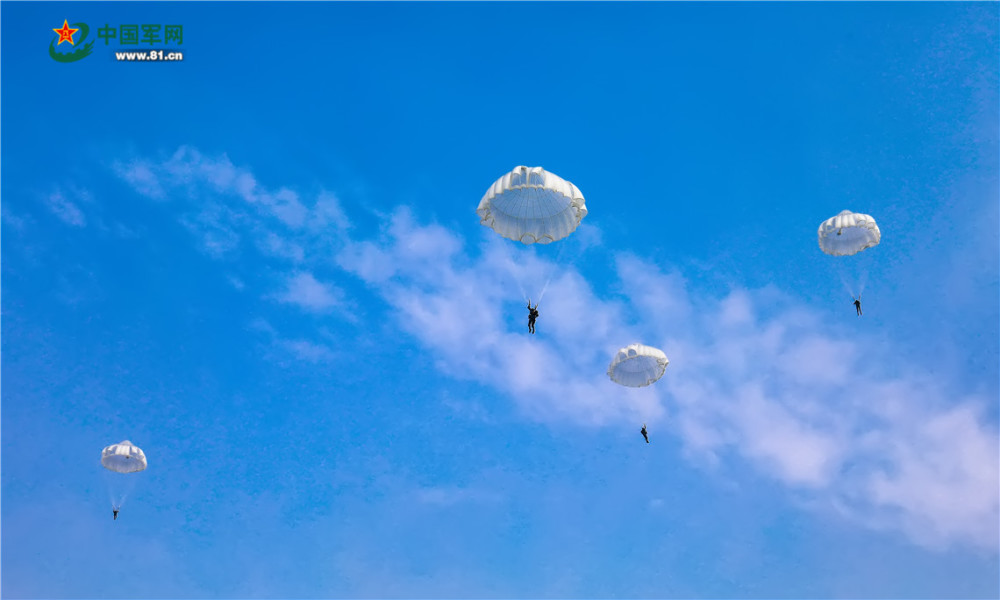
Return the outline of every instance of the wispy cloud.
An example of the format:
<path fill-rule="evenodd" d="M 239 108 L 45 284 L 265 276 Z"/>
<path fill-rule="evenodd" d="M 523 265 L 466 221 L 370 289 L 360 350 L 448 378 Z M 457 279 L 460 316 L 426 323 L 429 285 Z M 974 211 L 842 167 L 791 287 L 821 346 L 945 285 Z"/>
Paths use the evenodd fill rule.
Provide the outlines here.
<path fill-rule="evenodd" d="M 11 227 L 19 231 L 23 230 L 27 224 L 28 218 L 14 213 L 5 205 L 0 208 L 0 220 L 5 227 Z"/>
<path fill-rule="evenodd" d="M 334 232 L 345 231 L 351 228 L 351 224 L 345 213 L 337 196 L 328 192 L 322 192 L 317 199 L 314 208 L 312 218 L 309 222 L 310 228 L 314 231 L 330 231 Z"/>
<path fill-rule="evenodd" d="M 278 350 L 283 354 L 292 356 L 296 359 L 312 363 L 320 363 L 332 361 L 337 357 L 337 352 L 327 344 L 305 339 L 284 337 L 270 322 L 262 318 L 257 318 L 248 323 L 248 329 L 263 335 L 269 339 L 271 347 Z"/>
<path fill-rule="evenodd" d="M 336 357 L 336 353 L 326 345 L 302 339 L 296 339 L 292 340 L 280 340 L 279 344 L 299 359 L 315 363 L 331 361 Z"/>
<path fill-rule="evenodd" d="M 294 275 L 288 280 L 286 290 L 277 297 L 281 302 L 290 303 L 312 312 L 326 312 L 343 303 L 343 292 L 335 287 L 318 281 L 311 273 L 303 272 Z"/>
<path fill-rule="evenodd" d="M 239 249 L 242 237 L 239 231 L 239 216 L 229 207 L 221 203 L 209 201 L 196 213 L 185 215 L 179 220 L 181 224 L 200 240 L 200 245 L 203 251 L 215 258 L 222 258 L 232 255 Z"/>
<path fill-rule="evenodd" d="M 181 223 L 199 239 L 202 249 L 216 259 L 233 258 L 246 241 L 267 258 L 278 258 L 297 264 L 305 262 L 308 257 L 329 255 L 332 247 L 351 226 L 337 196 L 327 191 L 319 191 L 311 203 L 303 201 L 299 193 L 286 187 L 270 189 L 260 184 L 249 170 L 233 164 L 227 155 L 207 156 L 193 148 L 183 146 L 163 162 L 140 158 L 113 163 L 115 172 L 139 193 L 153 199 L 167 199 L 179 205 Z"/>
<path fill-rule="evenodd" d="M 270 189 L 262 185 L 248 169 L 234 165 L 227 155 L 207 156 L 193 148 L 182 146 L 170 157 L 161 161 L 139 158 L 114 163 L 114 171 L 139 193 L 155 200 L 168 200 L 178 205 L 180 223 L 193 234 L 203 252 L 218 260 L 234 260 L 247 251 L 256 249 L 262 259 L 278 259 L 286 263 L 270 269 L 284 290 L 276 294 L 259 290 L 262 295 L 316 313 L 325 313 L 344 303 L 344 292 L 335 286 L 318 281 L 304 266 L 317 264 L 317 257 L 329 256 L 339 247 L 341 238 L 351 225 L 336 195 L 326 191 L 318 192 L 311 203 L 304 201 L 298 192 L 286 187 Z M 297 354 L 308 360 L 319 354 L 299 344 Z M 230 279 L 239 290 L 246 286 L 246 281 Z"/>
<path fill-rule="evenodd" d="M 595 426 L 626 414 L 636 415 L 641 408 L 658 417 L 663 411 L 651 395 L 628 402 L 610 401 L 624 395 L 605 375 L 606 363 L 595 369 L 594 365 L 605 361 L 619 346 L 611 331 L 619 306 L 598 299 L 588 283 L 572 270 L 558 275 L 552 285 L 538 327 L 547 336 L 532 337 L 521 331 L 511 332 L 504 317 L 511 309 L 522 312 L 519 297 L 513 307 L 510 282 L 528 274 L 532 269 L 545 267 L 534 260 L 516 264 L 498 244 L 489 244 L 474 263 L 465 257 L 462 240 L 439 225 L 418 226 L 408 209 L 400 209 L 390 217 L 387 239 L 376 242 L 363 241 L 347 243 L 337 262 L 376 288 L 399 316 L 399 324 L 439 356 L 442 370 L 458 378 L 481 381 L 515 397 L 523 410 L 539 419 L 566 417 Z M 623 328 L 624 344 L 632 341 L 627 328 Z"/>
<path fill-rule="evenodd" d="M 160 179 L 154 170 L 154 166 L 146 160 L 137 159 L 129 162 L 115 162 L 113 168 L 117 175 L 123 179 L 141 194 L 157 200 L 164 199 L 166 195 L 160 184 Z"/>
<path fill-rule="evenodd" d="M 309 210 L 300 202 L 297 194 L 290 190 L 286 189 L 282 189 L 266 200 L 270 206 L 272 213 L 281 221 L 288 226 L 296 229 L 301 227 L 305 224 L 309 214 Z"/>
<path fill-rule="evenodd" d="M 763 474 L 877 527 L 897 526 L 919 543 L 936 547 L 958 541 L 996 550 L 1000 508 L 996 430 L 980 412 L 987 398 L 960 395 L 948 382 L 928 382 L 920 373 L 892 363 L 891 349 L 866 336 L 840 335 L 818 314 L 777 289 L 735 290 L 720 298 L 694 296 L 683 276 L 624 253 L 617 258 L 617 276 L 627 298 L 620 304 L 599 298 L 581 275 L 568 268 L 553 279 L 536 337 L 510 330 L 501 316 L 511 309 L 511 282 L 537 266 L 528 261 L 513 262 L 490 241 L 474 266 L 466 259 L 461 239 L 436 225 L 417 225 L 403 208 L 392 216 L 386 240 L 350 242 L 339 257 L 340 264 L 375 288 L 393 308 L 401 326 L 438 357 L 439 369 L 457 378 L 476 380 L 510 395 L 532 418 L 570 420 L 586 426 L 641 419 L 676 431 L 694 462 L 753 466 Z M 624 390 L 610 383 L 603 372 L 615 349 L 637 339 L 664 348 L 672 362 L 663 381 L 645 390 Z"/>
<path fill-rule="evenodd" d="M 86 226 L 86 219 L 84 214 L 80 208 L 73 202 L 67 198 L 67 194 L 62 189 L 58 189 L 48 195 L 46 199 L 46 206 L 55 216 L 68 225 L 76 227 L 82 227 Z"/>
<path fill-rule="evenodd" d="M 302 246 L 283 237 L 273 232 L 268 232 L 259 236 L 257 242 L 260 249 L 265 253 L 271 256 L 288 260 L 294 263 L 301 263 L 305 258 L 305 251 Z"/>
<path fill-rule="evenodd" d="M 340 228 L 348 225 L 334 195 L 324 192 L 319 193 L 311 208 L 306 206 L 295 191 L 284 187 L 272 190 L 260 185 L 249 170 L 233 164 L 227 155 L 212 157 L 204 155 L 197 150 L 183 145 L 167 160 L 159 162 L 141 158 L 113 163 L 115 172 L 141 194 L 154 199 L 169 198 L 174 201 L 198 203 L 207 198 L 240 200 L 240 204 L 231 206 L 239 213 L 249 212 L 255 214 L 254 227 L 265 234 L 271 230 L 270 226 L 264 226 L 260 219 L 264 219 L 267 224 L 294 230 L 310 225 L 314 230 L 329 224 Z"/>

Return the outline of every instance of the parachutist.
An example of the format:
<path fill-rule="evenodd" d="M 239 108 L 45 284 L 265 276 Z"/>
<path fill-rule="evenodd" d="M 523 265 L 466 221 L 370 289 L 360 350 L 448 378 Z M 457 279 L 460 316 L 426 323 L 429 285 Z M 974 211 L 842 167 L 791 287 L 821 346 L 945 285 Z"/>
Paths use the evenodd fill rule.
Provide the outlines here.
<path fill-rule="evenodd" d="M 642 429 L 641 428 L 641 433 L 645 439 L 645 440 L 647 444 L 649 443 L 648 434 L 646 427 L 646 425 L 644 422 Z"/>
<path fill-rule="evenodd" d="M 123 476 L 130 478 L 135 477 L 135 474 L 146 469 L 147 461 L 144 452 L 127 439 L 117 444 L 113 444 L 103 449 L 101 456 L 101 464 L 103 468 L 115 474 L 116 483 L 112 484 L 110 501 L 113 509 L 113 519 L 117 520 L 120 504 L 115 504 L 116 498 L 119 503 L 124 502 L 125 494 L 121 489 L 114 490 L 125 481 L 116 478 Z"/>
<path fill-rule="evenodd" d="M 537 310 L 537 301 L 534 308 L 532 307 L 529 298 L 527 307 L 529 311 L 528 326 L 529 333 L 534 334 L 535 332 L 535 321 L 539 314 Z"/>
<path fill-rule="evenodd" d="M 862 314 L 861 304 L 860 299 L 860 295 L 859 297 L 854 299 L 854 304 L 856 308 L 857 314 L 857 316 L 861 316 Z"/>

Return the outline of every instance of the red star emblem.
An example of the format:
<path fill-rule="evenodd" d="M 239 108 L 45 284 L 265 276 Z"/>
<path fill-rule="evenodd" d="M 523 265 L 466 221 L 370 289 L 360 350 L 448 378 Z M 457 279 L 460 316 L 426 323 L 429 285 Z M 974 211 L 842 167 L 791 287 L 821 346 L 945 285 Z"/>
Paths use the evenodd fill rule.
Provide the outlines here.
<path fill-rule="evenodd" d="M 71 45 L 75 45 L 75 41 L 73 39 L 73 34 L 80 30 L 68 27 L 68 20 L 64 20 L 64 25 L 59 29 L 53 29 L 53 31 L 59 34 L 59 40 L 57 46 L 65 41 L 71 42 Z"/>

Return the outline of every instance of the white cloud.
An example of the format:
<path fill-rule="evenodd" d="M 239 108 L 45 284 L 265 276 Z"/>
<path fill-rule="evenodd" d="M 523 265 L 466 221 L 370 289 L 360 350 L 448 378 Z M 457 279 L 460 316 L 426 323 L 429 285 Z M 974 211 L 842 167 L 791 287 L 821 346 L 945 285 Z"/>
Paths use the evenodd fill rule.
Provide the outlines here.
<path fill-rule="evenodd" d="M 310 217 L 309 226 L 313 231 L 330 233 L 331 231 L 345 231 L 350 228 L 351 224 L 342 208 L 339 198 L 334 194 L 327 192 L 320 192 Z"/>
<path fill-rule="evenodd" d="M 304 224 L 310 211 L 300 202 L 296 193 L 286 189 L 282 189 L 275 195 L 272 210 L 277 217 L 283 222 L 291 227 L 298 228 Z"/>
<path fill-rule="evenodd" d="M 343 293 L 337 288 L 316 280 L 312 274 L 307 272 L 294 274 L 288 281 L 286 291 L 277 297 L 280 301 L 297 305 L 307 310 L 315 312 L 324 312 L 343 303 Z"/>
<path fill-rule="evenodd" d="M 213 258 L 222 258 L 232 255 L 239 247 L 242 240 L 240 233 L 240 216 L 229 207 L 221 203 L 215 202 L 206 202 L 198 212 L 182 216 L 180 220 L 182 225 L 198 238 L 202 249 Z"/>
<path fill-rule="evenodd" d="M 141 194 L 154 199 L 169 198 L 183 206 L 180 222 L 199 238 L 202 248 L 218 260 L 232 256 L 245 237 L 263 254 L 301 264 L 309 256 L 330 256 L 341 232 L 351 227 L 337 196 L 326 191 L 320 192 L 309 207 L 295 190 L 283 187 L 273 190 L 260 185 L 254 175 L 245 168 L 235 166 L 226 154 L 210 158 L 192 147 L 182 146 L 167 160 L 157 163 L 142 159 L 114 163 L 115 172 Z"/>
<path fill-rule="evenodd" d="M 50 211 L 63 222 L 74 227 L 84 227 L 86 224 L 86 219 L 83 213 L 78 206 L 67 198 L 62 190 L 57 190 L 47 196 L 46 204 Z"/>
<path fill-rule="evenodd" d="M 273 190 L 261 185 L 249 170 L 234 165 L 227 155 L 206 156 L 194 148 L 182 146 L 168 159 L 159 163 L 141 159 L 113 164 L 115 172 L 139 193 L 157 200 L 168 198 L 180 206 L 179 222 L 195 236 L 202 250 L 215 259 L 228 260 L 238 257 L 241 247 L 256 248 L 264 258 L 277 258 L 295 264 L 295 271 L 274 270 L 283 281 L 284 291 L 266 296 L 317 314 L 326 313 L 344 303 L 344 293 L 337 287 L 317 280 L 312 273 L 302 270 L 303 265 L 329 259 L 338 247 L 338 233 L 351 227 L 336 195 L 323 191 L 309 207 L 295 190 L 283 187 Z M 281 337 L 271 328 L 272 345 L 302 360 L 316 362 L 330 360 L 335 353 L 328 345 L 313 340 Z M 246 289 L 246 281 L 227 275 L 228 282 L 239 290 Z M 351 321 L 355 319 L 349 314 L 341 314 Z"/>
<path fill-rule="evenodd" d="M 127 163 L 115 162 L 113 168 L 117 174 L 141 194 L 151 198 L 159 200 L 165 198 L 165 193 L 160 184 L 160 180 L 155 171 L 155 167 L 147 161 L 141 160 L 135 160 Z"/>
<path fill-rule="evenodd" d="M 399 317 L 399 324 L 437 354 L 439 368 L 457 378 L 481 381 L 511 394 L 525 412 L 541 419 L 566 414 L 579 422 L 597 425 L 624 411 L 637 414 L 641 404 L 625 398 L 624 390 L 610 382 L 603 369 L 593 370 L 593 363 L 614 351 L 605 337 L 610 324 L 604 314 L 604 303 L 595 297 L 588 284 L 581 277 L 561 277 L 553 281 L 538 323 L 539 335 L 531 336 L 519 327 L 517 334 L 509 331 L 504 316 L 512 311 L 526 320 L 527 310 L 510 295 L 513 288 L 497 275 L 506 271 L 528 271 L 534 263 L 516 264 L 507 260 L 500 248 L 488 245 L 485 256 L 463 265 L 462 241 L 439 225 L 417 226 L 406 208 L 391 215 L 387 238 L 380 244 L 369 242 L 349 242 L 338 258 L 339 264 L 377 288 Z M 581 298 L 591 312 L 580 312 L 574 296 Z M 648 407 L 654 417 L 663 410 L 655 404 Z"/>
<path fill-rule="evenodd" d="M 230 198 L 242 201 L 242 206 L 233 206 L 235 213 L 253 212 L 273 225 L 281 224 L 294 230 L 301 229 L 312 216 L 345 227 L 346 221 L 335 197 L 328 193 L 321 193 L 311 210 L 302 203 L 297 192 L 287 188 L 270 190 L 260 185 L 247 169 L 235 166 L 226 154 L 208 158 L 192 147 L 182 146 L 166 161 L 159 163 L 138 159 L 127 163 L 118 162 L 114 164 L 115 171 L 139 193 L 160 200 L 168 195 L 173 199 L 185 199 L 200 204 L 202 197 Z M 270 226 L 259 228 L 265 233 L 270 231 Z"/>
<path fill-rule="evenodd" d="M 302 246 L 272 232 L 267 232 L 258 236 L 257 241 L 258 248 L 263 252 L 271 256 L 285 259 L 297 263 L 302 262 L 305 258 L 305 251 Z"/>
<path fill-rule="evenodd" d="M 15 214 L 8 209 L 7 205 L 0 207 L 0 219 L 2 222 L 3 226 L 10 226 L 19 231 L 24 229 L 27 223 L 26 217 L 20 216 Z"/>
<path fill-rule="evenodd" d="M 373 283 L 381 283 L 390 279 L 396 273 L 397 265 L 392 262 L 392 257 L 385 253 L 373 242 L 360 241 L 349 244 L 337 255 L 336 261 L 339 266 L 353 272 L 366 281 Z"/>
<path fill-rule="evenodd" d="M 741 450 L 750 458 L 761 462 L 779 478 L 789 484 L 820 488 L 830 484 L 843 459 L 844 449 L 836 434 L 823 431 L 819 428 L 794 415 L 780 404 L 769 400 L 758 385 L 747 385 L 734 400 L 732 409 L 736 414 L 736 426 L 742 436 Z"/>
<path fill-rule="evenodd" d="M 933 546 L 943 546 L 952 541 L 965 538 L 987 548 L 995 548 L 998 542 L 997 495 L 1000 488 L 1000 462 L 996 433 L 984 427 L 976 403 L 965 403 L 942 411 L 913 413 L 893 432 L 880 432 L 872 436 L 872 445 L 882 452 L 889 468 L 875 469 L 864 481 L 864 490 L 870 495 L 868 499 L 874 506 L 898 508 L 891 520 L 920 542 Z"/>
<path fill-rule="evenodd" d="M 721 301 L 721 309 L 718 316 L 720 324 L 730 327 L 735 327 L 752 324 L 754 319 L 748 294 L 742 291 L 735 291 Z"/>
<path fill-rule="evenodd" d="M 669 426 L 679 435 L 692 459 L 718 465 L 752 465 L 765 475 L 844 510 L 874 527 L 896 526 L 920 544 L 972 543 L 996 551 L 1000 511 L 996 429 L 974 410 L 985 398 L 957 398 L 944 387 L 924 385 L 919 374 L 894 364 L 883 376 L 877 366 L 891 359 L 875 340 L 840 335 L 819 316 L 776 289 L 734 290 L 720 299 L 692 297 L 683 278 L 628 254 L 617 258 L 618 274 L 628 301 L 621 305 L 598 297 L 584 278 L 570 268 L 560 272 L 552 281 L 535 337 L 508 325 L 504 315 L 527 312 L 513 299 L 511 279 L 530 277 L 534 260 L 512 261 L 491 242 L 473 264 L 464 258 L 462 240 L 435 225 L 419 226 L 405 208 L 392 216 L 385 240 L 349 242 L 337 261 L 382 294 L 405 329 L 436 355 L 439 368 L 453 377 L 478 381 L 508 394 L 533 419 L 573 420 L 582 426 L 624 421 L 662 422 L 668 403 L 674 406 Z M 636 339 L 664 348 L 672 362 L 660 384 L 644 390 L 625 390 L 610 383 L 603 371 L 614 350 Z"/>
<path fill-rule="evenodd" d="M 259 317 L 252 320 L 248 325 L 248 329 L 269 338 L 271 347 L 279 349 L 283 353 L 291 355 L 300 360 L 313 363 L 320 363 L 332 361 L 337 357 L 337 353 L 328 345 L 305 339 L 298 338 L 294 339 L 283 337 L 275 327 L 265 319 Z"/>
<path fill-rule="evenodd" d="M 277 330 L 264 318 L 259 317 L 252 320 L 248 325 L 249 330 L 265 334 L 272 337 L 277 336 Z"/>
<path fill-rule="evenodd" d="M 332 361 L 336 356 L 335 352 L 328 346 L 307 340 L 301 339 L 296 339 L 292 340 L 280 340 L 279 344 L 299 359 L 315 363 Z"/>
<path fill-rule="evenodd" d="M 661 327 L 667 323 L 679 322 L 688 318 L 692 310 L 686 289 L 686 281 L 676 272 L 665 274 L 657 267 L 644 262 L 632 254 L 620 254 L 616 260 L 619 279 L 631 300 L 631 304 L 638 320 L 643 323 L 656 323 Z"/>
<path fill-rule="evenodd" d="M 124 239 L 138 239 L 142 236 L 138 230 L 131 228 L 120 222 L 114 221 L 111 226 L 106 229 L 118 237 Z"/>

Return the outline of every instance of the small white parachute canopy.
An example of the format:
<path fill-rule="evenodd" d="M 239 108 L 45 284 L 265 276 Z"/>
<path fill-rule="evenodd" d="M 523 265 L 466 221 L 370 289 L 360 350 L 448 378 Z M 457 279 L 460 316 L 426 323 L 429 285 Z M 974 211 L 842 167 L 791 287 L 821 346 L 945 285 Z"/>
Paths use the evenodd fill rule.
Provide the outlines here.
<path fill-rule="evenodd" d="M 146 469 L 147 465 L 146 456 L 140 448 L 134 445 L 130 441 L 126 440 L 119 443 L 108 446 L 102 451 L 101 462 L 104 467 L 111 471 L 124 474 L 138 472 Z"/>
<path fill-rule="evenodd" d="M 608 375 L 615 382 L 626 387 L 642 387 L 650 385 L 662 377 L 669 362 L 664 353 L 656 348 L 640 344 L 633 344 L 619 350 L 612 361 L 608 369 Z"/>
<path fill-rule="evenodd" d="M 872 216 L 845 210 L 837 215 L 823 222 L 820 226 L 818 232 L 818 240 L 821 250 L 828 255 L 837 256 L 850 256 L 880 244 L 881 232 Z"/>
<path fill-rule="evenodd" d="M 519 166 L 496 181 L 483 197 L 477 209 L 482 225 L 490 227 L 502 237 L 527 244 L 539 243 L 546 244 L 563 239 L 573 233 L 588 212 L 583 195 L 575 185 L 540 167 Z"/>

